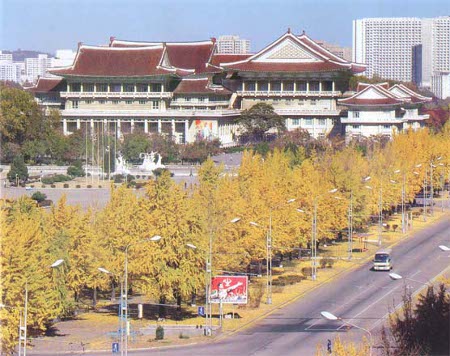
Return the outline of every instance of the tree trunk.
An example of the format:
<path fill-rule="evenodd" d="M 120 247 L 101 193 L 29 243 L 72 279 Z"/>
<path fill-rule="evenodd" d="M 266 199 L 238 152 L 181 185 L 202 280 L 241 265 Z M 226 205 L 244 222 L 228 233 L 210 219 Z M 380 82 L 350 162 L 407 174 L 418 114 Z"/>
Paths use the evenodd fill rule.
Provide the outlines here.
<path fill-rule="evenodd" d="M 93 307 L 96 307 L 97 301 L 97 287 L 94 287 L 93 290 Z"/>
<path fill-rule="evenodd" d="M 159 300 L 159 304 L 162 304 L 158 306 L 158 312 L 159 318 L 165 318 L 166 316 L 166 305 L 165 307 L 166 302 L 166 298 L 162 296 Z"/>
<path fill-rule="evenodd" d="M 111 301 L 115 301 L 116 297 L 116 293 L 115 288 L 116 286 L 114 281 L 112 281 L 111 286 L 112 284 L 111 295 Z"/>

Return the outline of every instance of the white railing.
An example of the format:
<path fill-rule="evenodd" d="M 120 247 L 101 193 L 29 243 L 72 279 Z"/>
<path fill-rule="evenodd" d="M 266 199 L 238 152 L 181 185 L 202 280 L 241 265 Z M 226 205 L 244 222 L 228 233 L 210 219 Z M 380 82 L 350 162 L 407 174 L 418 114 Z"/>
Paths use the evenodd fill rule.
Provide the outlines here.
<path fill-rule="evenodd" d="M 117 99 L 123 98 L 127 99 L 128 98 L 171 98 L 173 94 L 172 92 L 69 92 L 60 92 L 60 96 L 63 98 L 84 98 L 88 99 L 97 98 L 119 98 Z"/>
<path fill-rule="evenodd" d="M 280 115 L 298 115 L 317 116 L 315 115 L 324 116 L 337 116 L 341 114 L 341 110 L 320 109 L 315 110 L 299 109 L 301 108 L 295 109 L 282 109 L 274 108 L 275 112 Z"/>
<path fill-rule="evenodd" d="M 181 117 L 206 116 L 204 117 L 213 116 L 223 116 L 236 115 L 240 113 L 240 110 L 227 109 L 215 110 L 186 110 L 168 109 L 163 111 L 157 110 L 96 110 L 74 109 L 61 110 L 61 116 L 64 118 L 74 117 L 78 118 L 85 117 L 88 119 L 92 117 L 112 117 L 116 118 L 125 117 Z"/>
<path fill-rule="evenodd" d="M 226 101 L 212 101 L 206 102 L 208 101 L 203 102 L 197 101 L 175 100 L 172 100 L 170 105 L 173 106 L 228 106 L 230 102 Z"/>
<path fill-rule="evenodd" d="M 391 124 L 399 124 L 404 122 L 405 120 L 402 118 L 377 118 L 369 119 L 357 118 L 353 118 L 341 117 L 341 123 L 350 124 L 384 124 L 382 123 Z"/>
<path fill-rule="evenodd" d="M 292 96 L 294 97 L 307 96 L 330 97 L 341 96 L 341 91 L 237 91 L 238 96 L 263 96 L 267 97 L 272 96 L 279 97 Z"/>

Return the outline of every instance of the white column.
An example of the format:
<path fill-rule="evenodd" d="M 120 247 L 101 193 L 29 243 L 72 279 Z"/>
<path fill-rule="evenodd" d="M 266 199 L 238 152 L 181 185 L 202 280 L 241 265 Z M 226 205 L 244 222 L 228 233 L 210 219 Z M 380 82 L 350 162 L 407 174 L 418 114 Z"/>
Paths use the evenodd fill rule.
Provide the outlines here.
<path fill-rule="evenodd" d="M 332 81 L 332 90 L 334 93 L 335 89 L 335 81 Z"/>
<path fill-rule="evenodd" d="M 91 132 L 91 136 L 93 134 L 94 126 L 94 119 L 91 119 L 90 122 Z"/>
<path fill-rule="evenodd" d="M 285 91 L 284 90 L 284 83 L 285 82 L 281 81 L 281 92 Z"/>
<path fill-rule="evenodd" d="M 306 92 L 309 92 L 310 88 L 309 83 L 309 81 L 306 81 Z"/>
<path fill-rule="evenodd" d="M 268 81 L 268 92 L 272 91 L 271 90 L 271 83 L 272 82 Z"/>
<path fill-rule="evenodd" d="M 76 119 L 76 124 L 77 130 L 80 130 L 81 128 L 81 121 L 78 117 L 78 119 Z"/>
<path fill-rule="evenodd" d="M 162 130 L 162 123 L 161 119 L 158 119 L 158 128 L 157 128 L 158 130 L 158 134 L 161 134 Z"/>
<path fill-rule="evenodd" d="M 80 83 L 80 91 L 83 92 L 84 92 L 84 84 L 82 83 Z"/>
<path fill-rule="evenodd" d="M 258 91 L 258 81 L 255 81 L 255 91 Z"/>
<path fill-rule="evenodd" d="M 186 143 L 190 142 L 188 141 L 189 125 L 189 120 L 185 120 L 185 143 Z"/>
<path fill-rule="evenodd" d="M 319 81 L 319 92 L 323 91 L 322 90 L 322 81 Z"/>
<path fill-rule="evenodd" d="M 245 81 L 243 81 L 242 84 L 242 91 L 245 91 Z"/>
<path fill-rule="evenodd" d="M 144 133 L 148 133 L 148 121 L 146 118 L 144 121 Z"/>
<path fill-rule="evenodd" d="M 175 119 L 172 119 L 171 124 L 171 128 L 172 136 L 175 137 L 175 132 L 176 134 L 175 129 Z"/>
<path fill-rule="evenodd" d="M 121 136 L 121 120 L 119 119 L 117 119 L 117 138 L 120 138 Z"/>
<path fill-rule="evenodd" d="M 164 84 L 163 82 L 161 85 L 161 92 L 164 92 L 165 91 Z"/>
<path fill-rule="evenodd" d="M 130 132 L 133 133 L 134 132 L 135 120 L 133 119 L 131 119 L 131 125 Z"/>
<path fill-rule="evenodd" d="M 296 92 L 297 90 L 297 83 L 295 80 L 293 83 L 293 91 Z"/>
<path fill-rule="evenodd" d="M 68 134 L 67 127 L 67 119 L 64 118 L 63 121 L 63 135 L 67 135 Z"/>

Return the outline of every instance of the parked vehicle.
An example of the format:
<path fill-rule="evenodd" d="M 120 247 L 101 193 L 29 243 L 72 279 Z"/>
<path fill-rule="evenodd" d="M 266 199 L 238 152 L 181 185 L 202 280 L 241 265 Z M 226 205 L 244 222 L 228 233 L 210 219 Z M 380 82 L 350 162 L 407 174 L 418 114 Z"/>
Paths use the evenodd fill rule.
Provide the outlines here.
<path fill-rule="evenodd" d="M 383 249 L 376 252 L 375 255 L 373 262 L 373 270 L 385 270 L 390 271 L 393 267 L 391 255 L 391 250 L 389 249 Z"/>

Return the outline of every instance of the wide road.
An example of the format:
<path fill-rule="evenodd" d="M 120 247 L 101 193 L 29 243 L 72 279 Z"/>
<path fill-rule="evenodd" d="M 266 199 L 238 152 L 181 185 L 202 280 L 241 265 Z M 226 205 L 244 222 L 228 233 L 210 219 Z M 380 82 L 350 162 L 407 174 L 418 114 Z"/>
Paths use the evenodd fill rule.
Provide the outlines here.
<path fill-rule="evenodd" d="M 340 278 L 313 291 L 304 298 L 282 309 L 278 310 L 249 329 L 211 345 L 198 345 L 179 349 L 153 351 L 161 354 L 196 355 L 314 355 L 318 343 L 325 347 L 328 339 L 332 340 L 338 335 L 344 340 L 361 340 L 365 332 L 355 328 L 348 329 L 343 322 L 329 322 L 320 316 L 320 311 L 328 311 L 349 322 L 372 332 L 377 346 L 377 337 L 384 318 L 394 306 L 400 304 L 405 284 L 415 291 L 424 287 L 422 284 L 410 281 L 393 281 L 388 277 L 388 273 L 371 271 L 371 263 L 361 266 Z M 450 253 L 443 252 L 437 247 L 442 244 L 450 246 L 450 220 L 448 216 L 437 224 L 421 231 L 398 245 L 393 250 L 394 271 L 402 276 L 425 282 L 435 277 L 450 265 Z"/>
<path fill-rule="evenodd" d="M 354 327 L 348 327 L 341 321 L 328 321 L 320 317 L 320 311 L 328 311 L 359 327 L 371 332 L 374 340 L 374 355 L 379 344 L 379 332 L 388 312 L 401 303 L 405 285 L 414 292 L 424 287 L 421 282 L 426 283 L 448 268 L 450 264 L 450 253 L 441 251 L 437 246 L 442 245 L 450 246 L 450 219 L 448 215 L 437 223 L 407 238 L 393 249 L 394 272 L 417 281 L 404 280 L 394 281 L 389 278 L 388 273 L 371 271 L 371 264 L 367 263 L 312 291 L 303 298 L 284 308 L 276 310 L 271 314 L 251 327 L 214 343 L 199 344 L 177 348 L 139 351 L 129 351 L 130 355 L 160 354 L 165 355 L 273 355 L 314 355 L 318 344 L 326 348 L 327 340 L 340 336 L 341 340 L 359 342 L 368 333 Z M 104 355 L 97 351 L 94 355 Z"/>

